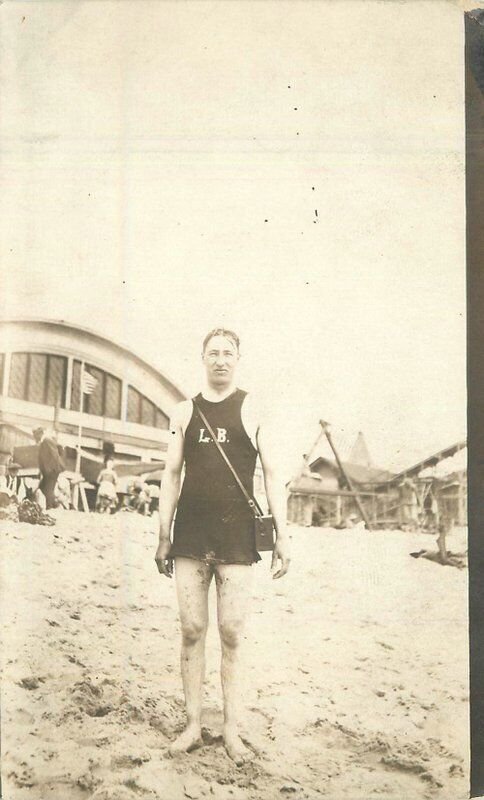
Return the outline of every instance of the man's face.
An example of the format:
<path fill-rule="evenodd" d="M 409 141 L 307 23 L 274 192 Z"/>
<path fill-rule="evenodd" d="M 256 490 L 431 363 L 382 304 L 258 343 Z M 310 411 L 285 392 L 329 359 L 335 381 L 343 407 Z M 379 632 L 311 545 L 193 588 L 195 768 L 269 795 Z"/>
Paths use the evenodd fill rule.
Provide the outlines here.
<path fill-rule="evenodd" d="M 227 386 L 232 382 L 239 357 L 238 351 L 234 341 L 221 335 L 219 336 L 214 336 L 208 341 L 202 357 L 206 369 L 207 377 L 209 384 L 220 387 Z"/>

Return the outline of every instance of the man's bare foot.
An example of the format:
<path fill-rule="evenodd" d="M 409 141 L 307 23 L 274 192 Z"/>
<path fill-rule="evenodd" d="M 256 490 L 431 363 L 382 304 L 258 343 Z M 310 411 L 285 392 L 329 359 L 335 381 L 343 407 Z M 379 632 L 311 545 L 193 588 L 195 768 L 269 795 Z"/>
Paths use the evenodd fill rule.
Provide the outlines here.
<path fill-rule="evenodd" d="M 238 733 L 236 728 L 226 727 L 224 730 L 224 738 L 225 748 L 230 758 L 234 761 L 237 766 L 241 766 L 249 760 L 252 756 L 251 752 L 243 743 Z"/>
<path fill-rule="evenodd" d="M 201 735 L 201 729 L 199 725 L 191 724 L 185 729 L 169 747 L 169 751 L 172 756 L 184 752 L 188 752 L 197 747 L 202 745 L 203 743 Z"/>

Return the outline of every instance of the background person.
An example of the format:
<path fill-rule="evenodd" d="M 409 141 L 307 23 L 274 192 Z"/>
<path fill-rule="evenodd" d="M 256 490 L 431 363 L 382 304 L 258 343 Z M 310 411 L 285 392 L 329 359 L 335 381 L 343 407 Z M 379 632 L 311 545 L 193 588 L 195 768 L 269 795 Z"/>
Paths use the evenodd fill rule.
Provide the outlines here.
<path fill-rule="evenodd" d="M 159 510 L 160 487 L 158 483 L 154 481 L 152 482 L 148 482 L 150 501 L 149 512 L 151 516 Z"/>
<path fill-rule="evenodd" d="M 142 480 L 138 497 L 138 513 L 143 514 L 145 517 L 149 514 L 151 498 L 150 500 L 150 486 Z"/>
<path fill-rule="evenodd" d="M 114 460 L 109 456 L 105 458 L 105 465 L 99 474 L 98 479 L 99 488 L 98 488 L 96 504 L 96 511 L 103 513 L 106 510 L 111 510 L 117 507 L 118 498 L 117 494 L 118 478 L 117 474 L 114 469 Z"/>
<path fill-rule="evenodd" d="M 12 461 L 7 466 L 7 487 L 18 500 L 20 502 L 25 498 L 26 494 L 22 479 L 20 478 L 19 473 L 20 465 Z"/>
<path fill-rule="evenodd" d="M 55 496 L 56 506 L 63 508 L 66 510 L 70 510 L 72 506 L 71 497 L 72 492 L 71 483 L 65 471 L 64 473 L 59 474 L 55 488 Z"/>
<path fill-rule="evenodd" d="M 56 507 L 55 492 L 55 488 L 59 474 L 66 468 L 60 455 L 58 445 L 54 438 L 47 436 L 45 431 L 42 427 L 38 427 L 33 431 L 34 439 L 39 446 L 38 455 L 39 470 L 41 475 L 41 479 L 39 484 L 39 488 L 45 497 L 47 510 Z"/>

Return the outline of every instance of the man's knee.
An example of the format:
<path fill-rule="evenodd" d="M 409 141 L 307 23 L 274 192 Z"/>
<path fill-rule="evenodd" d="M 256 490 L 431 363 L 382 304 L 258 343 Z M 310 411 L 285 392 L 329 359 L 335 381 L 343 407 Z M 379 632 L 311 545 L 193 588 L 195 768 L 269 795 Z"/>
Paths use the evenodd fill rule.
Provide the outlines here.
<path fill-rule="evenodd" d="M 232 623 L 219 623 L 219 629 L 220 637 L 223 645 L 231 649 L 238 647 L 242 636 L 242 624 Z"/>
<path fill-rule="evenodd" d="M 206 625 L 200 622 L 195 621 L 191 621 L 182 624 L 182 636 L 184 645 L 189 646 L 195 645 L 206 634 Z"/>

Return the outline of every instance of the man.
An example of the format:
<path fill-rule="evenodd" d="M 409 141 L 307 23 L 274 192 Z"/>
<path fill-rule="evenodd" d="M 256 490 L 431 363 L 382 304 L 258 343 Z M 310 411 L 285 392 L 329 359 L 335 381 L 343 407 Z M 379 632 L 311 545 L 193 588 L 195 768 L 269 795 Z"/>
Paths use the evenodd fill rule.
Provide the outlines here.
<path fill-rule="evenodd" d="M 47 509 L 51 509 L 55 507 L 55 488 L 58 476 L 65 468 L 59 453 L 59 449 L 55 440 L 47 436 L 43 427 L 38 427 L 33 431 L 34 439 L 39 446 L 38 455 L 38 461 L 41 477 L 39 488 L 45 496 Z"/>
<path fill-rule="evenodd" d="M 418 524 L 418 513 L 419 509 L 418 502 L 418 498 L 414 482 L 410 478 L 405 478 L 400 485 L 401 519 L 401 521 L 405 528 L 413 530 L 417 528 Z"/>
<path fill-rule="evenodd" d="M 252 565 L 261 559 L 255 548 L 253 513 L 207 430 L 193 401 L 184 401 L 176 407 L 171 422 L 171 435 L 160 495 L 160 537 L 155 559 L 161 574 L 171 578 L 174 563 L 182 632 L 181 670 L 186 704 L 187 728 L 171 746 L 172 753 L 190 750 L 201 744 L 201 699 L 204 674 L 204 655 L 208 616 L 208 589 L 214 575 L 217 592 L 218 625 L 222 649 L 221 673 L 224 704 L 224 741 L 228 755 L 240 766 L 250 754 L 239 736 L 237 702 L 239 691 L 239 650 L 251 587 Z M 206 377 L 204 389 L 195 399 L 250 495 L 253 489 L 253 477 L 257 454 L 261 459 L 268 503 L 275 522 L 276 541 L 272 557 L 273 578 L 280 578 L 288 571 L 289 549 L 286 528 L 286 498 L 284 482 L 278 476 L 267 425 L 246 393 L 236 387 L 235 374 L 239 356 L 239 340 L 236 334 L 224 329 L 214 329 L 204 339 L 202 356 Z M 176 508 L 173 544 L 169 537 Z M 183 464 L 185 476 L 181 493 L 180 486 Z"/>
<path fill-rule="evenodd" d="M 25 498 L 25 489 L 22 480 L 19 475 L 20 465 L 11 460 L 7 466 L 7 488 L 18 500 L 20 502 Z"/>

